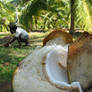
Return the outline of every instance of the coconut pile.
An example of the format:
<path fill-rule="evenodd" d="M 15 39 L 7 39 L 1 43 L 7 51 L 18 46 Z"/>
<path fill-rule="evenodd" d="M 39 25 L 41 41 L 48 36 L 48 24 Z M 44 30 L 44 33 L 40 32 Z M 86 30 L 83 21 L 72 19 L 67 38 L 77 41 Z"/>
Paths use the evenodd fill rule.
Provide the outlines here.
<path fill-rule="evenodd" d="M 23 60 L 21 64 L 16 70 L 14 74 L 13 81 L 13 88 L 14 92 L 83 92 L 81 88 L 80 83 L 75 81 L 70 83 L 69 82 L 67 72 L 67 65 L 68 51 L 68 47 L 72 40 L 71 36 L 69 34 L 59 30 L 57 31 L 55 31 L 48 35 L 43 41 L 43 47 L 36 48 L 32 53 Z M 69 37 L 68 39 L 66 38 Z M 52 35 L 53 34 L 55 35 Z"/>

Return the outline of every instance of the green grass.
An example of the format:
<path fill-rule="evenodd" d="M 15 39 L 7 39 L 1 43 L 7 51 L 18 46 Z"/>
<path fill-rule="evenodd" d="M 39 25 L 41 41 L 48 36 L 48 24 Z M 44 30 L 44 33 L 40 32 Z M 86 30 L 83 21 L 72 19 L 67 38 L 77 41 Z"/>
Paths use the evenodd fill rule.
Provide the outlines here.
<path fill-rule="evenodd" d="M 0 47 L 0 83 L 6 82 L 7 81 L 11 81 L 12 79 L 13 74 L 19 62 L 20 62 L 31 52 L 38 46 L 42 46 L 42 41 L 46 34 L 47 36 L 47 33 L 40 32 L 42 33 L 38 32 L 40 33 L 35 32 L 33 33 L 28 34 L 30 35 L 30 46 L 28 47 L 24 47 L 20 48 L 14 47 L 14 45 L 18 45 L 16 41 L 13 45 L 13 46 L 7 48 L 3 47 Z M 0 33 L 0 38 L 2 38 L 2 35 L 4 37 L 10 34 L 8 33 L 2 33 L 4 34 Z"/>
<path fill-rule="evenodd" d="M 22 49 L 18 48 L 6 48 L 0 47 L 0 84 L 1 82 L 10 81 L 12 78 L 12 76 L 15 69 L 18 63 L 23 60 L 24 57 L 27 56 L 30 50 L 30 48 L 24 48 L 26 49 L 20 48 Z M 8 66 L 7 64 L 8 62 Z"/>

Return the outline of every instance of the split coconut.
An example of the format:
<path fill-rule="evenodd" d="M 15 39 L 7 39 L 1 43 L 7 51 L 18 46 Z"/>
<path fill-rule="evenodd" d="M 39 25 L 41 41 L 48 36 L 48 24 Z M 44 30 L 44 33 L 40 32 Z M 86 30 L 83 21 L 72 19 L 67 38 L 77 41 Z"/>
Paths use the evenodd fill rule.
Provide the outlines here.
<path fill-rule="evenodd" d="M 67 64 L 68 48 L 67 40 L 72 41 L 72 38 L 69 36 L 71 40 L 69 40 L 68 35 L 68 33 L 65 33 L 61 31 L 57 31 L 54 33 L 52 32 L 53 35 L 49 36 L 43 41 L 44 43 L 44 45 L 46 45 L 49 40 L 54 40 L 56 39 L 53 39 L 54 34 L 56 34 L 56 38 L 61 37 L 62 39 L 60 45 L 55 45 L 53 41 L 53 44 L 42 47 L 42 48 L 35 49 L 29 56 L 24 59 L 18 68 L 17 67 L 15 74 L 14 72 L 13 82 L 13 86 L 14 92 L 68 92 L 72 90 L 75 90 L 72 92 L 82 92 L 79 82 L 74 82 L 70 84 L 68 83 L 67 70 Z M 62 33 L 63 35 L 60 34 Z M 50 38 L 51 36 L 51 39 Z"/>
<path fill-rule="evenodd" d="M 64 47 L 59 46 L 61 47 L 59 47 L 56 49 L 54 49 L 48 53 L 44 61 L 45 61 L 44 69 L 45 67 L 44 71 L 45 69 L 45 74 L 50 83 L 58 88 L 65 90 L 67 90 L 64 92 L 70 92 L 68 91 L 72 90 L 70 91 L 75 90 L 75 92 L 82 92 L 80 85 L 80 83 L 78 82 L 74 82 L 70 84 L 68 83 L 67 70 L 64 69 L 68 67 L 66 65 L 67 61 L 67 54 L 68 50 L 63 48 Z M 60 61 L 62 61 L 62 66 L 63 66 L 62 68 L 59 64 Z M 63 62 L 66 62 L 66 63 L 63 64 Z"/>
<path fill-rule="evenodd" d="M 29 55 L 19 67 L 16 72 L 13 79 L 13 86 L 14 92 L 69 92 L 69 90 L 74 89 L 78 89 L 78 91 L 76 92 L 82 92 L 82 91 L 78 82 L 73 82 L 72 84 L 68 84 L 68 79 L 66 70 L 62 68 L 59 64 L 59 61 L 62 59 L 63 62 L 65 59 L 63 59 L 62 54 L 64 57 L 63 51 L 67 52 L 67 50 L 66 50 L 61 46 L 56 46 L 52 45 L 54 46 L 45 46 L 42 48 L 36 50 Z M 67 54 L 65 56 L 67 59 Z M 43 58 L 46 57 L 45 59 Z"/>
<path fill-rule="evenodd" d="M 71 45 L 69 47 L 68 63 L 68 72 L 69 82 L 72 83 L 73 81 L 77 81 L 80 82 L 81 85 L 83 89 L 87 91 L 86 88 L 87 90 L 90 86 L 92 89 L 92 35 L 91 35 L 87 33 L 83 33 L 83 35 L 75 42 Z M 90 91 L 92 92 L 92 90 Z"/>

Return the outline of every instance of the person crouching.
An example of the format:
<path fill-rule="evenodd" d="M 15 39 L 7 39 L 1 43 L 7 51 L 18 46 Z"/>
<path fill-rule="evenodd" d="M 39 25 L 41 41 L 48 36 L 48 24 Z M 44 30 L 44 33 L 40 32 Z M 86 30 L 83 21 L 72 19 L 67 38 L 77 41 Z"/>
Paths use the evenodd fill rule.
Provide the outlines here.
<path fill-rule="evenodd" d="M 15 36 L 13 38 L 8 44 L 12 44 L 16 39 L 18 41 L 19 47 L 21 47 L 21 43 L 24 42 L 26 47 L 27 46 L 29 45 L 29 36 L 27 32 L 25 32 L 27 31 L 21 28 L 22 27 L 17 27 L 15 24 L 11 23 L 10 22 L 9 29 L 10 27 L 10 31 L 13 35 L 15 32 Z"/>

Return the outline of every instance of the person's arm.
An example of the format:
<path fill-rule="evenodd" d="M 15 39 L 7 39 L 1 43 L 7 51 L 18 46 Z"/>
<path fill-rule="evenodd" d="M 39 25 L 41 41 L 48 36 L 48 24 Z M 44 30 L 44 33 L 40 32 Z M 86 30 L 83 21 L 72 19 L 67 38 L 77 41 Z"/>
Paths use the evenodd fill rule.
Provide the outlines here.
<path fill-rule="evenodd" d="M 16 36 L 15 38 L 14 36 L 13 39 L 7 43 L 3 45 L 6 47 L 9 47 L 9 44 L 13 43 L 16 39 L 17 40 Z"/>
<path fill-rule="evenodd" d="M 21 46 L 21 42 L 20 41 L 17 37 L 13 37 L 13 39 L 8 43 L 11 44 L 16 40 L 18 41 L 19 46 Z"/>
<path fill-rule="evenodd" d="M 17 37 L 13 37 L 13 39 L 8 43 L 11 44 L 16 40 L 17 40 Z"/>

